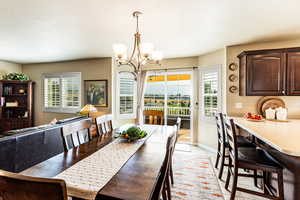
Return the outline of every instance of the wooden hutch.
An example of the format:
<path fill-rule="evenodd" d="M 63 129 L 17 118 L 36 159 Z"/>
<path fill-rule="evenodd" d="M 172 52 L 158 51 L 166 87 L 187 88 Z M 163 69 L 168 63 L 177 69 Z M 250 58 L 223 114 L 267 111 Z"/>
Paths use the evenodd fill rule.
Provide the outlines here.
<path fill-rule="evenodd" d="M 6 80 L 0 80 L 0 117 L 1 121 L 0 126 L 1 132 L 4 132 L 10 130 L 25 128 L 33 126 L 33 90 L 34 82 L 30 81 Z"/>

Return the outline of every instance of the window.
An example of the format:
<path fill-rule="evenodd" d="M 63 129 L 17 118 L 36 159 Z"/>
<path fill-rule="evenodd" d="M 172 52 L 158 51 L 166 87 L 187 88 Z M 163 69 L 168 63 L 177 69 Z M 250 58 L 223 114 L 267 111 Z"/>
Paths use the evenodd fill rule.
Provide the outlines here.
<path fill-rule="evenodd" d="M 118 87 L 119 95 L 118 93 L 119 98 L 118 99 L 119 117 L 122 118 L 135 118 L 136 116 L 136 83 L 134 75 L 130 73 L 123 72 L 118 74 Z"/>
<path fill-rule="evenodd" d="M 71 73 L 51 74 L 44 74 L 43 77 L 44 99 L 44 111 L 49 112 L 75 113 L 79 111 L 81 107 L 81 72 L 69 72 Z"/>
<path fill-rule="evenodd" d="M 201 101 L 202 107 L 201 105 L 202 111 L 202 117 L 206 118 L 210 118 L 214 116 L 214 113 L 219 111 L 220 109 L 221 101 L 221 97 L 220 92 L 221 94 L 220 85 L 220 67 L 207 67 L 209 68 L 200 69 L 200 77 L 201 83 L 200 81 L 201 87 Z"/>

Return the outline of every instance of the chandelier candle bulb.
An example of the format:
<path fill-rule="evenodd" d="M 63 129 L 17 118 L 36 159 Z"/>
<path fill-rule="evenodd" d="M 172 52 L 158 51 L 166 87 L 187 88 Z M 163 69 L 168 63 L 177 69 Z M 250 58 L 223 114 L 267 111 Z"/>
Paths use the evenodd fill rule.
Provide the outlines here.
<path fill-rule="evenodd" d="M 156 61 L 158 61 L 162 60 L 163 56 L 163 55 L 162 51 L 154 51 L 152 54 L 152 59 Z"/>
<path fill-rule="evenodd" d="M 142 43 L 141 46 L 141 52 L 143 57 L 148 58 L 152 53 L 154 49 L 154 47 L 152 43 Z"/>
<path fill-rule="evenodd" d="M 115 54 L 115 56 L 119 59 L 126 59 L 127 57 L 127 47 L 123 44 L 114 44 L 113 46 L 113 50 Z"/>

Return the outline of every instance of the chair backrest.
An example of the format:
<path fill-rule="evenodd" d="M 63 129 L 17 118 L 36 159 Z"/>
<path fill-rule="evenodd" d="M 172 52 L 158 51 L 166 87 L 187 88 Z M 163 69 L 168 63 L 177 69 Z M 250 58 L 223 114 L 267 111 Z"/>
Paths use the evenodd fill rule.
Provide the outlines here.
<path fill-rule="evenodd" d="M 164 121 L 164 113 L 163 111 L 151 110 L 145 110 L 143 113 L 144 116 L 149 118 L 147 123 L 145 119 L 145 123 L 150 124 L 158 124 L 163 125 Z"/>
<path fill-rule="evenodd" d="M 233 120 L 227 117 L 224 119 L 225 131 L 226 133 L 229 146 L 228 151 L 230 158 L 230 162 L 232 161 L 234 162 L 234 166 L 236 166 L 236 164 L 238 157 L 237 141 L 236 131 L 236 127 L 234 122 Z"/>
<path fill-rule="evenodd" d="M 103 115 L 98 117 L 97 116 L 95 120 L 96 120 L 97 133 L 100 138 L 102 138 L 102 136 L 112 132 L 113 131 L 113 127 L 112 120 L 113 119 L 112 114 L 106 114 L 108 115 Z"/>
<path fill-rule="evenodd" d="M 62 134 L 64 145 L 64 150 L 66 151 L 72 148 L 89 141 L 91 139 L 90 132 L 90 128 L 92 124 L 91 118 L 87 120 L 78 121 L 64 125 L 61 130 L 62 130 Z"/>
<path fill-rule="evenodd" d="M 216 113 L 215 116 L 217 129 L 218 139 L 221 143 L 223 143 L 227 141 L 226 139 L 225 126 L 224 121 L 226 117 L 226 115 L 220 112 L 221 113 Z"/>
<path fill-rule="evenodd" d="M 160 174 L 158 178 L 158 180 L 151 198 L 151 200 L 160 200 L 160 195 L 165 184 L 165 180 L 166 180 L 168 174 L 170 162 L 171 162 L 171 158 L 174 146 L 176 134 L 175 131 L 173 133 L 169 135 L 166 146 L 166 151 L 162 167 L 161 166 Z"/>
<path fill-rule="evenodd" d="M 60 200 L 68 200 L 66 189 L 66 183 L 62 180 L 31 177 L 4 171 L 0 171 L 0 200 L 39 200 L 43 199 Z"/>
<path fill-rule="evenodd" d="M 179 117 L 177 117 L 176 123 L 178 130 L 179 131 L 181 127 L 181 123 L 182 119 Z"/>

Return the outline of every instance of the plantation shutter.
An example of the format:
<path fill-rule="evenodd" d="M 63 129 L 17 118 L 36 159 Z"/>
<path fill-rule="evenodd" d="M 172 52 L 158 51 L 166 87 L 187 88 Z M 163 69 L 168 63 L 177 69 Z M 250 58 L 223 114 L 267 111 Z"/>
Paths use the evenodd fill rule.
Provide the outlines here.
<path fill-rule="evenodd" d="M 80 95 L 81 89 L 81 73 L 73 72 L 68 73 L 56 74 L 43 74 L 44 80 L 44 110 L 50 112 L 60 112 L 73 113 L 79 111 L 81 107 L 81 99 Z"/>
<path fill-rule="evenodd" d="M 218 94 L 219 90 L 218 75 L 218 71 L 205 71 L 207 72 L 203 72 L 202 77 L 203 92 L 204 112 L 204 116 L 207 117 L 211 117 L 215 114 L 214 113 L 218 111 Z"/>

